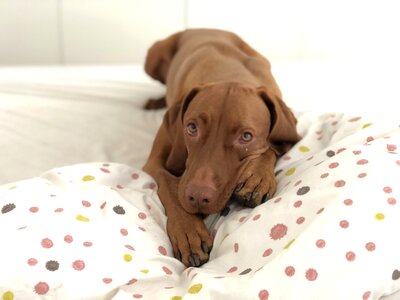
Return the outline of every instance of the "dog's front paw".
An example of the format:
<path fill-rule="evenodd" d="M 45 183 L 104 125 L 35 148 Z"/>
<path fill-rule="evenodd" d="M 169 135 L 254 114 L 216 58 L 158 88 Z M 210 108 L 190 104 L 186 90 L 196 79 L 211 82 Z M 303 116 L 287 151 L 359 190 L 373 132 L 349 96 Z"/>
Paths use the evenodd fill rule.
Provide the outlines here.
<path fill-rule="evenodd" d="M 168 217 L 167 224 L 167 231 L 171 241 L 175 257 L 183 262 L 188 267 L 197 267 L 208 261 L 210 251 L 212 246 L 212 242 L 207 229 L 203 221 L 199 216 L 184 213 L 182 214 L 178 214 Z"/>
<path fill-rule="evenodd" d="M 259 159 L 255 159 L 250 161 L 241 174 L 239 178 L 238 183 L 233 193 L 232 197 L 234 201 L 237 201 L 245 206 L 253 208 L 270 199 L 276 193 L 276 181 L 273 166 L 264 164 Z"/>

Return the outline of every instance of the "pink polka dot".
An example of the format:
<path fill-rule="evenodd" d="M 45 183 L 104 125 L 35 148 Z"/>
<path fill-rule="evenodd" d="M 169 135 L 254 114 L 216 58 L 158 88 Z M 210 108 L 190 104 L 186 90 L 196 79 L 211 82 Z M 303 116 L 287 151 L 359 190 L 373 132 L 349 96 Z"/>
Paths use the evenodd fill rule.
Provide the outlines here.
<path fill-rule="evenodd" d="M 137 180 L 139 178 L 139 174 L 135 173 L 134 173 L 131 175 L 132 179 Z"/>
<path fill-rule="evenodd" d="M 338 154 L 346 150 L 346 148 L 341 148 L 337 150 L 337 154 Z"/>
<path fill-rule="evenodd" d="M 337 188 L 342 187 L 347 183 L 343 180 L 339 180 L 335 182 L 335 187 L 339 187 Z"/>
<path fill-rule="evenodd" d="M 363 152 L 359 150 L 355 150 L 353 151 L 352 151 L 354 155 L 358 155 L 362 153 Z"/>
<path fill-rule="evenodd" d="M 134 247 L 130 245 L 125 245 L 126 248 L 132 251 L 135 251 Z"/>
<path fill-rule="evenodd" d="M 363 300 L 368 300 L 371 295 L 371 293 L 372 292 L 368 291 L 364 293 L 362 297 Z"/>
<path fill-rule="evenodd" d="M 238 253 L 239 249 L 239 245 L 240 244 L 236 243 L 234 245 L 234 252 L 237 253 Z"/>
<path fill-rule="evenodd" d="M 386 193 L 392 193 L 392 188 L 388 186 L 387 186 L 383 188 L 383 191 Z"/>
<path fill-rule="evenodd" d="M 367 173 L 360 173 L 359 175 L 358 173 L 358 178 L 361 178 L 359 179 L 364 178 L 367 176 Z"/>
<path fill-rule="evenodd" d="M 355 122 L 360 120 L 362 118 L 360 117 L 354 117 L 350 119 L 349 118 L 348 122 Z"/>
<path fill-rule="evenodd" d="M 400 160 L 396 160 L 396 163 L 399 167 L 400 165 Z"/>
<path fill-rule="evenodd" d="M 91 203 L 89 201 L 83 200 L 82 201 L 82 205 L 85 207 L 91 207 Z"/>
<path fill-rule="evenodd" d="M 291 159 L 292 158 L 288 155 L 286 155 L 283 157 L 283 161 L 284 159 L 286 161 Z"/>
<path fill-rule="evenodd" d="M 278 197 L 278 198 L 274 200 L 274 203 L 279 203 L 282 199 L 282 197 Z"/>
<path fill-rule="evenodd" d="M 112 282 L 112 278 L 103 278 L 103 280 L 102 281 L 106 284 L 110 284 Z"/>
<path fill-rule="evenodd" d="M 106 205 L 107 202 L 105 202 L 101 204 L 100 209 L 104 209 Z"/>
<path fill-rule="evenodd" d="M 368 143 L 374 141 L 374 138 L 372 136 L 368 136 L 370 137 L 367 137 L 366 142 Z"/>
<path fill-rule="evenodd" d="M 32 207 L 28 210 L 33 213 L 37 213 L 39 210 L 39 208 L 37 207 Z"/>
<path fill-rule="evenodd" d="M 326 244 L 325 240 L 321 239 L 320 239 L 316 241 L 316 246 L 319 248 L 324 248 Z"/>
<path fill-rule="evenodd" d="M 141 212 L 138 214 L 138 217 L 143 220 L 147 218 L 147 215 L 145 213 Z"/>
<path fill-rule="evenodd" d="M 293 185 L 296 186 L 297 186 L 302 183 L 302 180 L 300 180 L 296 181 L 297 182 Z"/>
<path fill-rule="evenodd" d="M 34 266 L 38 263 L 37 259 L 33 258 L 29 258 L 27 262 L 29 266 Z"/>
<path fill-rule="evenodd" d="M 273 251 L 271 248 L 269 248 L 264 251 L 262 256 L 265 257 L 267 257 L 271 255 Z"/>
<path fill-rule="evenodd" d="M 149 184 L 149 188 L 153 190 L 155 190 L 157 187 L 156 183 L 152 182 Z"/>
<path fill-rule="evenodd" d="M 49 290 L 49 285 L 45 282 L 41 282 L 37 283 L 34 287 L 34 291 L 38 294 L 41 295 L 45 295 Z"/>
<path fill-rule="evenodd" d="M 138 229 L 144 232 L 146 232 L 146 229 L 143 227 L 139 226 Z"/>
<path fill-rule="evenodd" d="M 115 186 L 119 189 L 124 189 L 124 187 L 120 184 L 119 184 Z"/>
<path fill-rule="evenodd" d="M 397 147 L 396 145 L 392 144 L 387 144 L 387 149 L 389 152 L 393 152 L 396 151 Z"/>
<path fill-rule="evenodd" d="M 287 233 L 288 229 L 286 225 L 282 224 L 277 224 L 271 228 L 270 232 L 270 236 L 273 240 L 277 240 L 283 238 Z"/>
<path fill-rule="evenodd" d="M 365 246 L 367 250 L 371 252 L 375 250 L 376 249 L 376 245 L 372 242 L 368 242 Z"/>
<path fill-rule="evenodd" d="M 388 204 L 393 205 L 395 205 L 397 203 L 396 199 L 391 197 L 392 198 L 388 198 L 387 200 Z"/>
<path fill-rule="evenodd" d="M 62 208 L 58 208 L 54 210 L 56 211 L 54 212 L 59 213 L 64 211 L 64 209 Z"/>
<path fill-rule="evenodd" d="M 143 295 L 139 294 L 133 294 L 132 297 L 136 299 L 139 299 L 143 297 Z"/>
<path fill-rule="evenodd" d="M 264 289 L 260 291 L 258 295 L 259 299 L 262 300 L 268 300 L 269 296 L 269 292 L 266 290 Z"/>
<path fill-rule="evenodd" d="M 366 159 L 361 159 L 357 161 L 358 166 L 359 165 L 363 165 L 368 164 L 369 161 Z"/>
<path fill-rule="evenodd" d="M 48 249 L 53 247 L 53 244 L 52 240 L 51 240 L 47 238 L 43 239 L 42 238 L 41 245 L 42 247 Z"/>
<path fill-rule="evenodd" d="M 299 208 L 302 204 L 302 202 L 303 201 L 299 200 L 295 202 L 294 205 L 295 208 Z"/>
<path fill-rule="evenodd" d="M 134 278 L 130 280 L 129 280 L 127 284 L 127 285 L 131 285 L 135 284 L 138 280 Z"/>
<path fill-rule="evenodd" d="M 64 237 L 64 241 L 67 243 L 72 243 L 73 241 L 73 237 L 70 235 L 65 235 Z"/>
<path fill-rule="evenodd" d="M 296 221 L 296 223 L 300 225 L 301 224 L 305 221 L 305 218 L 303 217 L 299 217 Z"/>
<path fill-rule="evenodd" d="M 105 168 L 100 168 L 101 171 L 105 173 L 110 173 L 110 170 Z"/>
<path fill-rule="evenodd" d="M 85 268 L 85 264 L 84 261 L 80 260 L 77 260 L 73 262 L 72 265 L 73 269 L 78 270 L 76 271 L 80 271 L 84 269 Z"/>
<path fill-rule="evenodd" d="M 329 173 L 324 173 L 320 175 L 320 179 L 321 177 L 323 179 L 328 177 L 329 175 Z"/>
<path fill-rule="evenodd" d="M 351 199 L 346 199 L 345 198 L 344 203 L 346 206 L 351 206 L 353 204 L 353 200 Z"/>
<path fill-rule="evenodd" d="M 354 261 L 356 257 L 355 253 L 351 251 L 350 251 L 346 253 L 346 259 L 350 262 Z"/>
<path fill-rule="evenodd" d="M 120 230 L 121 235 L 126 236 L 128 235 L 128 230 L 123 228 L 121 229 Z"/>
<path fill-rule="evenodd" d="M 85 241 L 84 243 L 83 241 L 83 246 L 87 247 L 91 247 L 93 244 L 93 243 L 89 241 Z"/>
<path fill-rule="evenodd" d="M 295 273 L 295 268 L 293 266 L 289 266 L 285 268 L 285 274 L 290 277 L 294 275 Z"/>
<path fill-rule="evenodd" d="M 349 222 L 346 220 L 341 220 L 339 224 L 341 228 L 345 229 L 349 227 Z"/>
<path fill-rule="evenodd" d="M 339 165 L 339 163 L 335 162 L 332 163 L 328 165 L 330 166 L 327 166 L 331 169 L 337 168 Z"/>
<path fill-rule="evenodd" d="M 230 273 L 236 272 L 238 268 L 235 266 L 231 267 L 227 272 Z"/>
<path fill-rule="evenodd" d="M 172 273 L 172 271 L 168 268 L 165 266 L 162 267 L 162 268 L 164 272 L 168 275 L 171 275 Z"/>
<path fill-rule="evenodd" d="M 254 221 L 258 220 L 261 216 L 262 215 L 258 214 L 256 215 L 251 219 Z"/>
<path fill-rule="evenodd" d="M 311 281 L 315 281 L 316 280 L 318 276 L 318 272 L 314 269 L 311 268 L 306 271 L 305 275 L 307 279 L 307 280 Z"/>
<path fill-rule="evenodd" d="M 167 255 L 167 251 L 165 247 L 161 246 L 159 246 L 158 249 L 159 253 L 163 255 Z"/>

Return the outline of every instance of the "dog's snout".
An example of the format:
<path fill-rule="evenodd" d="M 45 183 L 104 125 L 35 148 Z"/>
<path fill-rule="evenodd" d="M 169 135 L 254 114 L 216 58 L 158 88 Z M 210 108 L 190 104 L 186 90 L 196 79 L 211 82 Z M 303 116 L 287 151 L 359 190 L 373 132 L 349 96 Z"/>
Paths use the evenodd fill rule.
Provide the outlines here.
<path fill-rule="evenodd" d="M 186 188 L 185 195 L 185 199 L 188 205 L 200 212 L 205 209 L 210 205 L 215 202 L 217 196 L 217 192 L 215 188 L 210 186 L 204 185 L 193 184 L 189 184 Z"/>

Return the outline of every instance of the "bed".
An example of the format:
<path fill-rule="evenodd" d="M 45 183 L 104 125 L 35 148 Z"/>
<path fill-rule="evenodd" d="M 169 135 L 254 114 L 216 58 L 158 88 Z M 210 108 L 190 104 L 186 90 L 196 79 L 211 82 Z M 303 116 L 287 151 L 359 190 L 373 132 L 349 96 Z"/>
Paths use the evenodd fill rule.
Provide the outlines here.
<path fill-rule="evenodd" d="M 164 111 L 144 111 L 142 107 L 147 98 L 163 95 L 164 88 L 147 77 L 139 65 L 115 66 L 23 67 L 0 68 L 0 295 L 2 300 L 21 299 L 352 299 L 400 299 L 400 244 L 395 228 L 400 228 L 400 155 L 400 123 L 392 102 L 396 97 L 392 90 L 382 89 L 379 84 L 391 85 L 387 80 L 372 78 L 358 65 L 350 69 L 345 65 L 303 62 L 272 64 L 287 103 L 292 107 L 298 119 L 298 130 L 303 139 L 278 161 L 276 168 L 278 184 L 276 195 L 263 205 L 250 210 L 232 203 L 223 215 L 211 215 L 205 220 L 215 242 L 208 263 L 199 268 L 186 268 L 172 256 L 172 250 L 165 230 L 166 216 L 156 193 L 157 186 L 151 177 L 141 171 Z"/>

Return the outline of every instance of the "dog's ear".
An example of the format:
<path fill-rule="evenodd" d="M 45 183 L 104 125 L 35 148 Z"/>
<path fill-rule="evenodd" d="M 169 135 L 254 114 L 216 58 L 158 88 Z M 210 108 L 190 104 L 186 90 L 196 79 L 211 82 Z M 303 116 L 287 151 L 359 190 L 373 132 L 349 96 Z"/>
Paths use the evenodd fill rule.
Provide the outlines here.
<path fill-rule="evenodd" d="M 181 32 L 174 34 L 164 40 L 158 41 L 152 45 L 152 47 L 148 50 L 145 63 L 145 70 L 148 75 L 157 80 L 165 84 L 170 64 L 177 50 L 177 46 L 181 33 Z"/>
<path fill-rule="evenodd" d="M 297 121 L 291 110 L 290 110 L 279 96 L 272 95 L 268 89 L 264 87 L 258 87 L 257 90 L 258 94 L 263 100 L 267 106 L 270 112 L 271 117 L 270 132 L 269 140 L 273 149 L 280 155 L 284 154 L 286 152 L 290 149 L 292 145 L 298 142 L 301 139 L 296 130 Z"/>
<path fill-rule="evenodd" d="M 195 87 L 185 96 L 183 100 L 175 103 L 172 107 L 168 109 L 164 118 L 164 122 L 163 126 L 167 126 L 166 127 L 169 137 L 171 143 L 171 147 L 166 164 L 166 168 L 173 174 L 176 176 L 182 175 L 185 169 L 185 165 L 187 156 L 187 151 L 183 135 L 183 117 L 185 112 L 191 101 L 196 95 L 200 89 L 200 87 Z"/>

